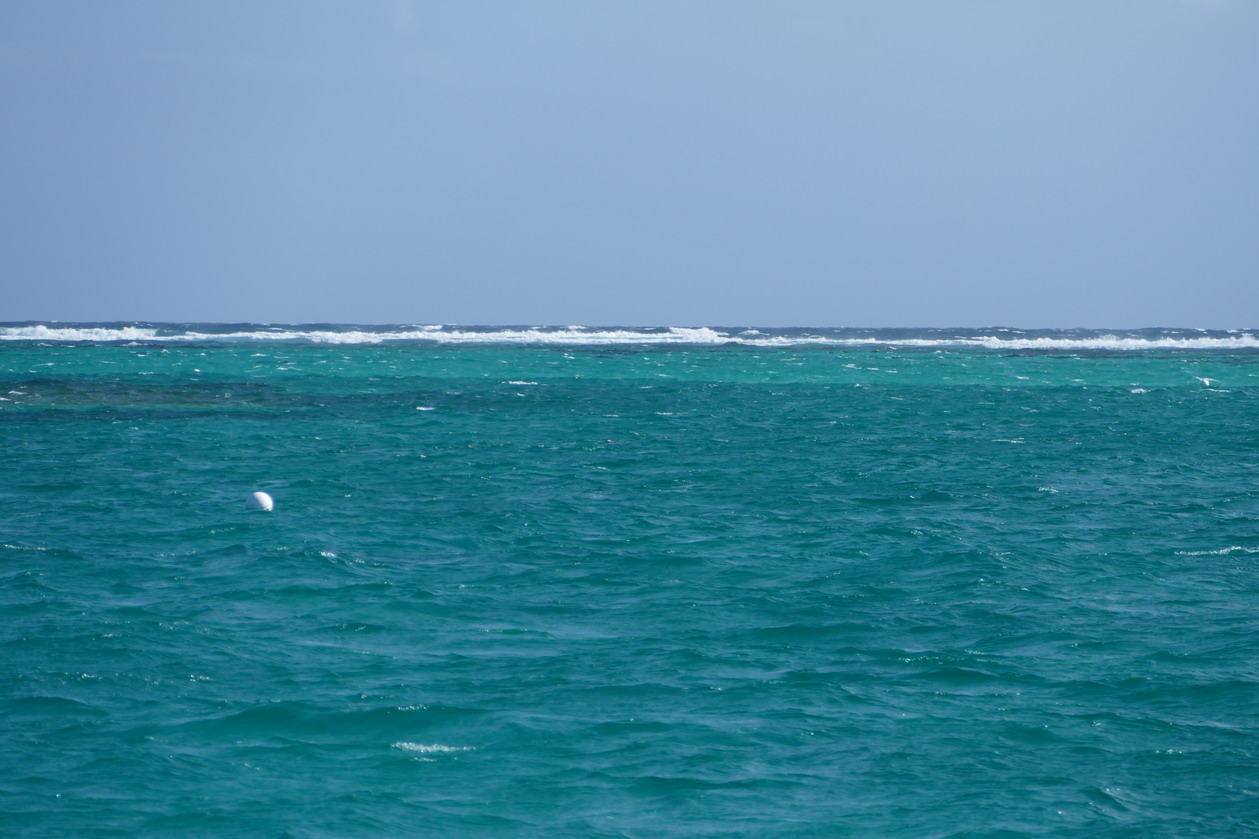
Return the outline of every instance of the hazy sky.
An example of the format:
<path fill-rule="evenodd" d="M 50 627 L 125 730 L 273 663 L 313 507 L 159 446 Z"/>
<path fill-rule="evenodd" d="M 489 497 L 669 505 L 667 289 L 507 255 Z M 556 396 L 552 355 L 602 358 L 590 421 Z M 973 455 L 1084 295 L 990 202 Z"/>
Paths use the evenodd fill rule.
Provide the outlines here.
<path fill-rule="evenodd" d="M 0 14 L 0 319 L 640 325 L 1026 326 L 1259 326 L 1259 3 L 1252 0 L 726 0 L 354 2 L 5 0 Z"/>

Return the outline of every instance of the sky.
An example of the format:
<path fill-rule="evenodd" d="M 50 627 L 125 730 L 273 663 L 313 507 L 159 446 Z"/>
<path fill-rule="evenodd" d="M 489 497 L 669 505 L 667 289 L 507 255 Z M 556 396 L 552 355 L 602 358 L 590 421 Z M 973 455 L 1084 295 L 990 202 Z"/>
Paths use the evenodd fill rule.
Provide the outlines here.
<path fill-rule="evenodd" d="M 1249 0 L 485 0 L 216 0 L 212 4 L 152 0 L 8 0 L 0 5 L 0 320 L 777 326 L 1259 327 L 1259 3 Z"/>

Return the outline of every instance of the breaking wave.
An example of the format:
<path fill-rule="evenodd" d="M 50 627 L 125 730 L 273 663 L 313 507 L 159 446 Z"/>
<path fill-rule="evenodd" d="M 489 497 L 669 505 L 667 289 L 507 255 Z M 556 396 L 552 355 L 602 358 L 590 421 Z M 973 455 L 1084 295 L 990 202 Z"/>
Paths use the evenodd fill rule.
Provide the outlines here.
<path fill-rule="evenodd" d="M 1224 350 L 1259 349 L 1259 334 L 1254 330 L 1149 329 L 1145 330 L 885 329 L 831 329 L 769 328 L 528 326 L 510 327 L 430 325 L 378 326 L 326 324 L 306 325 L 235 324 L 94 323 L 88 324 L 25 323 L 0 325 L 0 340 L 84 343 L 293 342 L 323 344 L 376 344 L 390 342 L 596 346 L 601 345 L 702 345 L 733 344 L 757 347 L 826 346 L 1056 351 Z"/>

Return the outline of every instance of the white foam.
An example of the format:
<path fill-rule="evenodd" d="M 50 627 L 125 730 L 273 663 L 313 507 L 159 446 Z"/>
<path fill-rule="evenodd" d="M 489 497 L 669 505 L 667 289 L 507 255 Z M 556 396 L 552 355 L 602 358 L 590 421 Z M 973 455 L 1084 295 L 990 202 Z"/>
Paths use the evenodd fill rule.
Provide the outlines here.
<path fill-rule="evenodd" d="M 103 328 L 64 328 L 37 325 L 20 327 L 0 327 L 0 339 L 7 340 L 99 341 L 123 341 L 148 340 L 155 334 L 155 330 L 135 327 Z"/>
<path fill-rule="evenodd" d="M 1086 338 L 1007 338 L 994 336 L 893 339 L 866 337 L 841 338 L 822 336 L 780 336 L 762 340 L 726 339 L 737 343 L 766 346 L 779 346 L 813 344 L 827 344 L 841 346 L 883 346 L 924 348 L 947 347 L 967 347 L 1000 350 L 1111 350 L 1186 349 L 1259 349 L 1259 336 L 1247 334 L 1238 337 L 1226 338 L 1137 338 L 1109 335 Z"/>
<path fill-rule="evenodd" d="M 1250 554 L 1259 553 L 1259 547 L 1233 546 L 1216 550 L 1198 551 L 1177 551 L 1175 554 L 1185 556 L 1223 556 L 1238 552 Z"/>
<path fill-rule="evenodd" d="M 469 751 L 474 750 L 474 747 L 459 747 L 436 744 L 421 744 L 410 742 L 395 742 L 391 747 L 399 750 L 423 754 L 438 753 L 452 753 Z"/>
<path fill-rule="evenodd" d="M 702 344 L 728 342 L 732 338 L 709 328 L 672 327 L 662 331 L 618 329 L 613 330 L 572 327 L 560 329 L 533 328 L 488 330 L 446 330 L 439 325 L 390 331 L 349 330 L 345 331 L 303 330 L 247 331 L 224 333 L 187 332 L 134 326 L 76 328 L 35 325 L 16 327 L 0 327 L 0 340 L 30 340 L 107 342 L 111 341 L 216 342 L 295 341 L 336 344 L 372 344 L 388 341 L 423 340 L 447 343 L 589 344 L 646 343 L 683 343 Z"/>
<path fill-rule="evenodd" d="M 698 345 L 729 344 L 763 347 L 822 345 L 842 347 L 965 348 L 1000 350 L 1091 350 L 1112 351 L 1162 349 L 1191 350 L 1259 349 L 1259 336 L 1253 331 L 1231 331 L 1222 337 L 1138 337 L 1106 333 L 1069 337 L 1021 337 L 1002 334 L 907 338 L 813 334 L 768 335 L 755 329 L 732 333 L 709 327 L 627 328 L 613 329 L 581 326 L 471 329 L 437 325 L 412 325 L 389 329 L 352 329 L 341 331 L 277 327 L 226 333 L 199 332 L 178 327 L 129 326 L 75 327 L 40 324 L 0 327 L 0 340 L 19 341 L 25 340 L 71 342 L 298 342 L 328 344 L 376 344 L 389 341 L 420 341 L 447 344 L 609 345 L 681 344 Z"/>

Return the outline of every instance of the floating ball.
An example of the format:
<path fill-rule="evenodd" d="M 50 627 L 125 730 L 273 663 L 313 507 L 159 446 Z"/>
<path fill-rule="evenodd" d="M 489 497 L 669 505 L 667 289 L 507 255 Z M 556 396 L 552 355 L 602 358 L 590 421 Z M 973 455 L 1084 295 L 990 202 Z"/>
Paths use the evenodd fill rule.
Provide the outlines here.
<path fill-rule="evenodd" d="M 247 497 L 246 506 L 248 510 L 254 510 L 271 511 L 273 508 L 273 500 L 271 496 L 264 492 L 254 492 Z"/>

